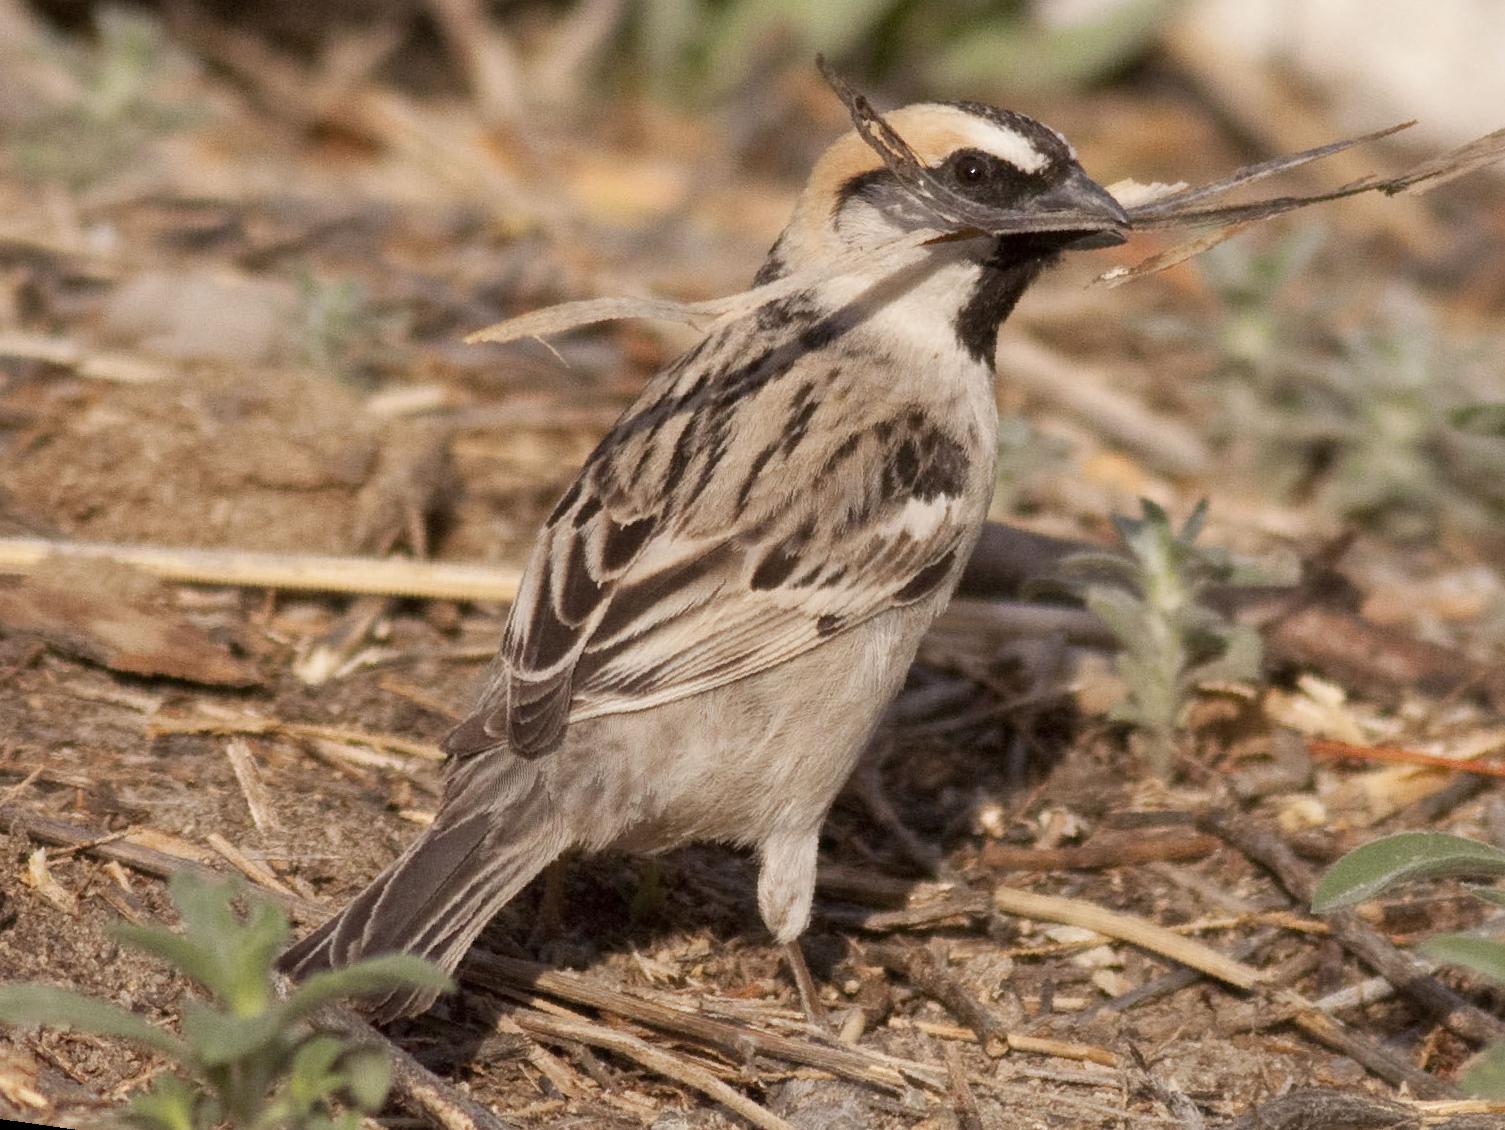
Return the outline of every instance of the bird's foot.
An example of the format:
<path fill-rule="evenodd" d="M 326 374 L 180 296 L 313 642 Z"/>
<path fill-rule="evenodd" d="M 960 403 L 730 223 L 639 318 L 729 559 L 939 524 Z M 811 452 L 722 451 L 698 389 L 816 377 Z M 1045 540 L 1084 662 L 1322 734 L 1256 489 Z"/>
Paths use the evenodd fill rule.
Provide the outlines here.
<path fill-rule="evenodd" d="M 829 1028 L 828 1016 L 819 998 L 816 984 L 808 967 L 798 940 L 796 939 L 785 944 L 783 948 L 801 1005 L 810 1024 L 824 1031 Z"/>

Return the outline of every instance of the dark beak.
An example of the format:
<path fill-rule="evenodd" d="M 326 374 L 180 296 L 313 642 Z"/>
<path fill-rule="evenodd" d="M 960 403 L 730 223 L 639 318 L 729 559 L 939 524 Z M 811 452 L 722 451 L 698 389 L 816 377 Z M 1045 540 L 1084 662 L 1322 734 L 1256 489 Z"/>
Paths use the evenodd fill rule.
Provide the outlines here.
<path fill-rule="evenodd" d="M 1124 242 L 1132 221 L 1120 204 L 1105 189 L 1090 178 L 1079 168 L 1075 168 L 1062 181 L 1034 198 L 1029 205 L 1031 211 L 1039 213 L 1061 213 L 1062 227 L 1060 231 L 1064 246 L 1076 249 L 1111 247 Z"/>

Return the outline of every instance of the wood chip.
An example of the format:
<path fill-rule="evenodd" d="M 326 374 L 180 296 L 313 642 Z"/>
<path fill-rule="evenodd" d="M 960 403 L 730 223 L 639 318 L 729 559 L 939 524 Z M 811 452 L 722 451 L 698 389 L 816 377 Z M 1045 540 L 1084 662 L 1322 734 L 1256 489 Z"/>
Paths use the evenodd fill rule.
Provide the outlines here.
<path fill-rule="evenodd" d="M 279 832 L 280 826 L 271 805 L 270 795 L 262 778 L 249 744 L 240 738 L 232 738 L 225 743 L 225 752 L 242 792 L 254 824 L 261 833 Z"/>
<path fill-rule="evenodd" d="M 22 881 L 58 910 L 71 917 L 77 915 L 78 901 L 76 896 L 56 880 L 49 867 L 47 848 L 37 848 L 29 854 L 26 868 L 22 875 Z"/>
<path fill-rule="evenodd" d="M 215 686 L 246 687 L 261 681 L 254 667 L 236 657 L 222 644 L 169 608 L 153 579 L 121 565 L 100 560 L 42 561 L 38 566 L 45 571 L 29 576 L 18 586 L 0 591 L 0 629 L 38 636 L 54 649 L 127 674 L 168 677 Z"/>
<path fill-rule="evenodd" d="M 206 837 L 206 842 L 223 858 L 244 875 L 257 885 L 292 898 L 298 896 L 289 888 L 264 864 L 248 857 L 237 847 L 217 832 L 211 832 Z"/>

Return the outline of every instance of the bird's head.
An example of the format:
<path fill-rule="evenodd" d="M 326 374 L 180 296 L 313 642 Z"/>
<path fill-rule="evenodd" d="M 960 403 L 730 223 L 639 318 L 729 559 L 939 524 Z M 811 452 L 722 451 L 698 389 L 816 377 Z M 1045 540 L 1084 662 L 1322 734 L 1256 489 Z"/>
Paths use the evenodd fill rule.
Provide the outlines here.
<path fill-rule="evenodd" d="M 914 104 L 885 114 L 885 119 L 931 176 L 953 193 L 987 210 L 1062 222 L 1061 228 L 971 241 L 969 253 L 980 260 L 1047 258 L 1066 248 L 1110 246 L 1122 242 L 1130 219 L 1115 199 L 1083 171 L 1070 144 L 1055 130 L 1022 114 L 972 102 Z M 882 243 L 920 228 L 936 226 L 936 217 L 855 130 L 839 138 L 816 163 L 783 242 L 791 258 L 806 262 Z"/>

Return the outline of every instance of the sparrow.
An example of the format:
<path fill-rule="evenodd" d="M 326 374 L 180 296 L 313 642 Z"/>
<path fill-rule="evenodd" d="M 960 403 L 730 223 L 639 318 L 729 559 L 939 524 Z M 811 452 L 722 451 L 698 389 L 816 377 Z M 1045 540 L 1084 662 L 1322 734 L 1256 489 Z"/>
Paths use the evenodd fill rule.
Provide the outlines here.
<path fill-rule="evenodd" d="M 296 978 L 394 950 L 420 954 L 452 972 L 487 921 L 550 863 L 569 850 L 660 853 L 692 841 L 716 841 L 756 852 L 760 917 L 787 954 L 807 1012 L 819 1008 L 796 940 L 810 921 L 821 825 L 911 664 L 922 636 L 947 603 L 983 524 L 994 485 L 997 420 L 993 359 L 998 329 L 1030 283 L 1066 249 L 1120 243 L 1130 220 L 1111 195 L 1088 177 L 1062 135 L 1025 115 L 973 102 L 913 104 L 884 116 L 930 184 L 970 209 L 1021 217 L 1024 230 L 996 236 L 974 228 L 928 243 L 898 270 L 865 252 L 934 224 L 928 204 L 858 130 L 841 137 L 820 158 L 754 284 L 809 275 L 817 280 L 722 322 L 654 377 L 596 447 L 539 532 L 478 706 L 443 742 L 448 758 L 443 800 L 434 823 L 344 909 L 285 953 L 281 967 Z M 397 991 L 368 1003 L 378 1021 L 427 1009 L 432 993 Z M 818 267 L 844 256 L 851 269 L 821 277 Z"/>

